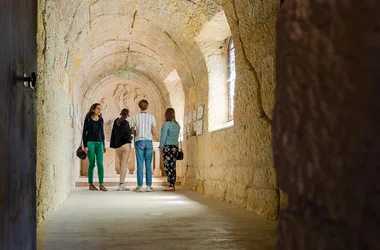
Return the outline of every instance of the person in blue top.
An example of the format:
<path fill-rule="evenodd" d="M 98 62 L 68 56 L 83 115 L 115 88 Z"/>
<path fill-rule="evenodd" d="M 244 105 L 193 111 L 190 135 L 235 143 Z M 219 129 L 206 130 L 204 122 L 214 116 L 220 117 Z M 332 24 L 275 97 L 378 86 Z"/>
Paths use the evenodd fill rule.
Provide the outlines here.
<path fill-rule="evenodd" d="M 180 130 L 180 126 L 175 118 L 175 110 L 172 108 L 168 108 L 165 113 L 165 117 L 166 121 L 163 125 L 161 131 L 160 142 L 159 147 L 161 155 L 163 155 L 164 163 L 164 169 L 167 175 L 168 187 L 162 191 L 175 191 L 176 175 L 176 158 L 178 150 L 178 142 Z"/>

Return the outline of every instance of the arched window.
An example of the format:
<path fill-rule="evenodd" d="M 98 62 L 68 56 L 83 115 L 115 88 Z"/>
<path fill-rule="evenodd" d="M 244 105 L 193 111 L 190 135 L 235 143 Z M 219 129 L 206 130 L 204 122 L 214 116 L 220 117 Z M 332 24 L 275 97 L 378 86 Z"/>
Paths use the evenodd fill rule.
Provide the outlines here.
<path fill-rule="evenodd" d="M 235 63 L 235 49 L 232 37 L 228 40 L 228 119 L 229 121 L 233 120 L 234 103 L 235 85 L 236 76 Z"/>
<path fill-rule="evenodd" d="M 208 131 L 212 132 L 234 127 L 233 115 L 234 111 L 235 79 L 236 78 L 235 67 L 235 54 L 234 45 L 232 41 L 232 35 L 224 11 L 221 11 L 203 26 L 202 30 L 196 39 L 200 50 L 202 51 L 207 68 L 209 88 L 208 95 L 208 104 L 207 108 L 208 120 Z"/>

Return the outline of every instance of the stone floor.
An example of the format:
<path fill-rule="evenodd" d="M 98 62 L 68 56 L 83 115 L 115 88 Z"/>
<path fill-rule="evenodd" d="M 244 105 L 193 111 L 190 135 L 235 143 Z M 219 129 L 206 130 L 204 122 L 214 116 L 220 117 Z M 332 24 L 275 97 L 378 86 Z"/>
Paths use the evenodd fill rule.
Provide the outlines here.
<path fill-rule="evenodd" d="M 117 186 L 119 183 L 119 176 L 115 176 L 113 177 L 106 177 L 104 178 L 104 182 L 107 187 L 112 186 Z M 163 176 L 159 177 L 155 176 L 153 176 L 152 181 L 154 186 L 163 186 L 167 185 L 167 178 Z M 76 187 L 87 187 L 88 185 L 88 177 L 86 176 L 82 176 L 76 179 Z M 136 186 L 137 184 L 137 179 L 135 175 L 127 175 L 124 182 L 127 185 Z M 94 177 L 94 185 L 99 185 L 98 178 Z M 178 185 L 181 183 L 177 181 Z"/>
<path fill-rule="evenodd" d="M 129 249 L 154 250 L 163 249 L 167 250 L 206 249 L 240 249 L 265 250 L 274 249 L 276 238 L 275 234 L 276 222 L 263 219 L 251 212 L 224 203 L 209 199 L 192 190 L 182 189 L 175 192 L 164 192 L 157 190 L 151 193 L 119 192 L 114 187 L 108 192 L 91 192 L 84 188 L 77 188 L 59 209 L 50 216 L 46 222 L 38 228 L 38 250 L 53 250 L 58 249 L 67 250 L 110 250 Z"/>

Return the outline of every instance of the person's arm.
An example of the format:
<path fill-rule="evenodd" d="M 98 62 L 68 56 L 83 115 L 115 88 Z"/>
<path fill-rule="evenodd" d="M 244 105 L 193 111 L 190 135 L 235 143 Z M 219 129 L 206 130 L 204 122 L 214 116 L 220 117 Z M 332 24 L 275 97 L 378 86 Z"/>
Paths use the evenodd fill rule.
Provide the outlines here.
<path fill-rule="evenodd" d="M 84 123 L 84 125 L 82 133 L 83 147 L 86 148 L 87 148 L 88 136 L 88 128 L 89 124 L 88 123 L 88 118 L 85 118 Z"/>
<path fill-rule="evenodd" d="M 151 131 L 153 136 L 156 136 L 156 127 L 154 126 L 152 126 Z"/>
<path fill-rule="evenodd" d="M 126 138 L 128 142 L 131 142 L 132 140 L 132 135 L 131 137 L 132 131 L 130 127 L 129 123 L 127 120 L 126 127 Z"/>
<path fill-rule="evenodd" d="M 111 134 L 110 145 L 111 148 L 115 148 L 115 128 L 114 130 L 116 120 L 115 120 L 112 126 Z"/>
<path fill-rule="evenodd" d="M 104 121 L 105 120 L 101 119 L 101 139 L 103 143 L 104 152 L 106 152 L 105 141 L 104 126 Z"/>
<path fill-rule="evenodd" d="M 156 136 L 156 121 L 154 115 L 153 118 L 152 123 L 151 132 L 153 136 Z"/>
<path fill-rule="evenodd" d="M 162 126 L 161 133 L 159 147 L 161 150 L 164 146 L 167 138 L 168 132 L 168 124 L 166 123 L 164 123 L 163 128 Z"/>
<path fill-rule="evenodd" d="M 132 134 L 135 135 L 136 135 L 136 131 L 135 126 L 136 126 L 135 121 L 134 117 L 135 119 L 134 115 L 131 120 L 131 126 L 130 124 Z"/>
<path fill-rule="evenodd" d="M 182 140 L 180 138 L 181 131 L 181 127 L 178 122 L 176 122 L 178 126 L 178 135 L 177 133 L 178 140 Z M 177 144 L 177 146 L 178 146 L 178 145 Z"/>

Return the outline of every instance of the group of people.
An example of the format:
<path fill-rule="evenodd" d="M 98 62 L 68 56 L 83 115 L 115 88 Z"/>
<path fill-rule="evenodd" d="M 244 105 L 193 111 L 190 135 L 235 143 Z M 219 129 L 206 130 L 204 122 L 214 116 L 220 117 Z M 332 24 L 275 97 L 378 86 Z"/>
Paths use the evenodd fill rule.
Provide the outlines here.
<path fill-rule="evenodd" d="M 125 191 L 129 190 L 124 183 L 127 172 L 128 161 L 131 149 L 131 144 L 134 143 L 137 162 L 137 187 L 132 191 L 143 192 L 144 163 L 145 163 L 146 185 L 145 190 L 149 192 L 153 191 L 152 182 L 152 171 L 153 137 L 156 136 L 156 120 L 154 116 L 147 112 L 149 105 L 148 100 L 142 99 L 138 104 L 140 112 L 132 117 L 130 124 L 127 119 L 130 115 L 128 109 L 122 109 L 119 117 L 114 120 L 111 135 L 110 147 L 115 149 L 116 159 L 116 167 L 120 169 L 120 182 L 117 190 L 121 191 Z M 89 190 L 95 190 L 108 191 L 104 184 L 104 175 L 103 156 L 106 151 L 104 131 L 104 123 L 101 112 L 101 105 L 98 103 L 94 103 L 85 117 L 82 137 L 83 141 L 83 147 L 89 161 L 88 174 Z M 178 142 L 180 130 L 180 126 L 176 120 L 175 115 L 175 110 L 172 108 L 168 108 L 165 113 L 166 122 L 162 125 L 159 147 L 160 153 L 164 158 L 164 169 L 167 175 L 168 185 L 163 191 L 175 191 L 176 175 L 176 163 L 178 148 Z M 93 176 L 95 165 L 95 161 L 98 168 L 99 189 L 93 183 Z"/>

